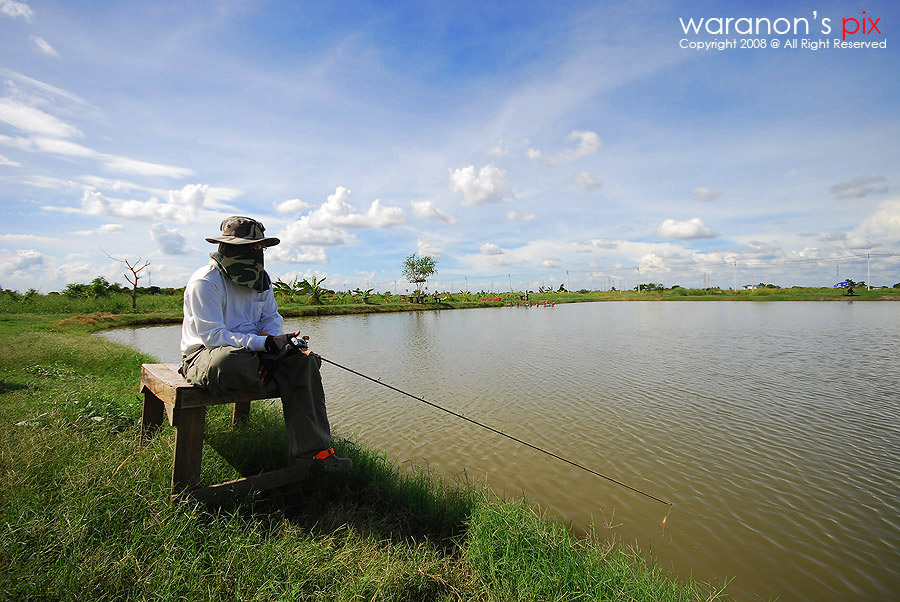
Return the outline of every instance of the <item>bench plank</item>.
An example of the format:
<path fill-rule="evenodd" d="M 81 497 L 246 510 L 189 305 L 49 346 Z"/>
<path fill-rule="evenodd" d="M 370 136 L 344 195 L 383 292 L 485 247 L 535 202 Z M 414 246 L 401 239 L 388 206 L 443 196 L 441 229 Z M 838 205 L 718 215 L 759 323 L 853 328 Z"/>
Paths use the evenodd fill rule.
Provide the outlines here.
<path fill-rule="evenodd" d="M 214 405 L 244 402 L 268 398 L 268 396 L 252 391 L 243 391 L 224 396 L 215 396 L 205 389 L 193 385 L 187 382 L 178 371 L 179 364 L 143 364 L 141 379 L 142 390 L 146 388 L 152 391 L 166 406 L 174 406 L 178 401 L 181 408 L 200 407 Z"/>

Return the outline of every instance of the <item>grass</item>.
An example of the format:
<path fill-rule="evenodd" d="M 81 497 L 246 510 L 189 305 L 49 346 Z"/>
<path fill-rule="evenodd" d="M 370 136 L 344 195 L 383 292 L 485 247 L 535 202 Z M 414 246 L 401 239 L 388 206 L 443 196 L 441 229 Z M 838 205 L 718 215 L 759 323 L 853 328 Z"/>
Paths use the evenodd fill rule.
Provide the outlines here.
<path fill-rule="evenodd" d="M 592 600 L 677 601 L 725 599 L 713 586 L 676 580 L 632 551 L 596 537 L 577 538 L 561 523 L 521 500 L 500 500 L 479 487 L 416 467 L 401 467 L 349 437 L 337 438 L 336 447 L 355 461 L 354 471 L 344 476 L 319 475 L 298 486 L 208 508 L 188 500 L 168 501 L 174 438 L 168 426 L 143 446 L 138 442 L 141 401 L 136 389 L 141 363 L 155 360 L 129 348 L 84 334 L 96 325 L 50 315 L 0 316 L 0 542 L 0 600 L 424 600 Z M 202 477 L 204 485 L 281 466 L 287 449 L 279 403 L 255 403 L 249 423 L 233 430 L 228 407 L 210 407 Z"/>

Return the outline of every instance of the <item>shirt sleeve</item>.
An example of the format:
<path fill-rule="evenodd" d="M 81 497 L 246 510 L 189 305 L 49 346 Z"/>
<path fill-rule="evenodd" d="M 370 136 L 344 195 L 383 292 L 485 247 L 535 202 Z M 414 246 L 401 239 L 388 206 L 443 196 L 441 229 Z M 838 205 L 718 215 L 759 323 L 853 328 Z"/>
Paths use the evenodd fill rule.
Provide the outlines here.
<path fill-rule="evenodd" d="M 265 293 L 266 297 L 261 316 L 259 332 L 265 332 L 275 336 L 284 333 L 284 323 L 283 318 L 278 311 L 277 304 L 275 300 L 273 291 L 271 288 Z"/>
<path fill-rule="evenodd" d="M 225 301 L 224 292 L 213 282 L 203 279 L 199 279 L 190 282 L 186 288 L 184 305 L 186 326 L 204 347 L 211 348 L 226 346 L 245 348 L 255 351 L 263 351 L 265 347 L 265 336 L 240 333 L 228 330 L 224 322 Z"/>

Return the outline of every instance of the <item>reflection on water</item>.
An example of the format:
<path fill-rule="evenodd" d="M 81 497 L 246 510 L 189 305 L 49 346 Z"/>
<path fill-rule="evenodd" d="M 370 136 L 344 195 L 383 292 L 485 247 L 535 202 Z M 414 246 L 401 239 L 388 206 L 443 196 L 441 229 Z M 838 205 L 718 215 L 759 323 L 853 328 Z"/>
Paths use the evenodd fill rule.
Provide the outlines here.
<path fill-rule="evenodd" d="M 311 347 L 324 356 L 596 470 L 675 504 L 665 527 L 660 523 L 667 507 L 332 366 L 323 367 L 331 417 L 336 430 L 382 450 L 399 461 L 427 462 L 448 472 L 486 480 L 496 490 L 516 496 L 522 493 L 578 525 L 614 523 L 612 534 L 652 552 L 665 566 L 703 581 L 735 578 L 729 590 L 740 599 L 821 600 L 886 600 L 895 596 L 900 555 L 900 400 L 897 388 L 900 376 L 895 346 L 900 334 L 900 303 L 638 303 L 630 302 L 362 316 L 291 319 L 287 326 L 311 335 Z M 178 361 L 178 326 L 118 331 L 107 335 L 172 362 Z"/>

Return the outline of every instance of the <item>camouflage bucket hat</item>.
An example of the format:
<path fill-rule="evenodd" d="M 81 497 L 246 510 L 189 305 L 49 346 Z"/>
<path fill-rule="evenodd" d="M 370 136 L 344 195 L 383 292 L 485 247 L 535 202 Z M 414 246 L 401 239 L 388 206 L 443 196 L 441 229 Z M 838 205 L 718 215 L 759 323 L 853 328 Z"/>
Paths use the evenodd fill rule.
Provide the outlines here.
<path fill-rule="evenodd" d="M 219 226 L 223 236 L 215 237 L 207 237 L 206 241 L 212 243 L 221 243 L 241 245 L 246 244 L 263 243 L 266 247 L 276 245 L 280 243 L 280 239 L 273 237 L 265 237 L 264 234 L 265 229 L 262 223 L 249 217 L 237 216 L 234 216 L 224 219 Z"/>

